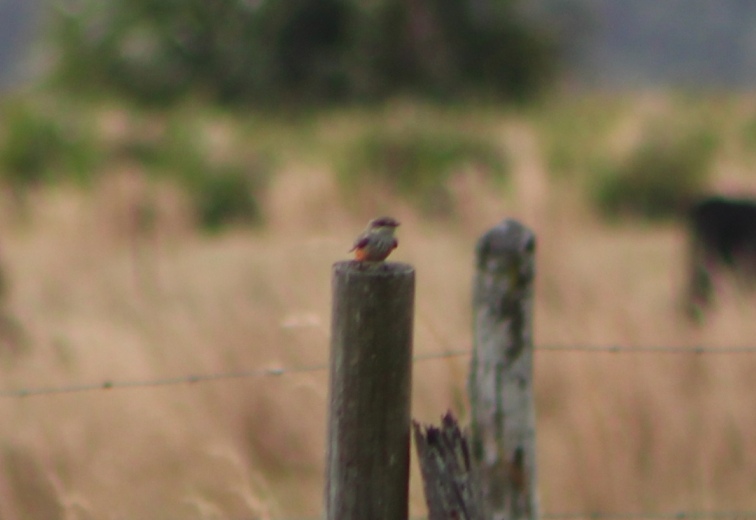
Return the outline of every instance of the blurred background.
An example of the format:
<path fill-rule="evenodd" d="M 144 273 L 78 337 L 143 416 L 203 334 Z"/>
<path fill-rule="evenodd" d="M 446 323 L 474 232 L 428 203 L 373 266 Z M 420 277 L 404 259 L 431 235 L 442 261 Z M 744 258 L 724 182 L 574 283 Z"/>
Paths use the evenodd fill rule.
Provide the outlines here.
<path fill-rule="evenodd" d="M 371 217 L 388 213 L 402 221 L 395 258 L 418 269 L 415 353 L 469 352 L 471 345 L 470 297 L 475 239 L 503 218 L 517 218 L 538 234 L 535 328 L 536 346 L 623 347 L 621 352 L 538 350 L 535 357 L 541 507 L 554 518 L 691 513 L 755 512 L 756 353 L 728 347 L 756 347 L 755 297 L 729 273 L 717 278 L 714 306 L 695 323 L 683 311 L 689 264 L 685 210 L 704 194 L 756 195 L 756 3 L 742 0 L 132 0 L 0 0 L 0 519 L 252 519 L 319 518 L 322 509 L 331 264 L 347 257 L 353 239 Z M 415 362 L 412 415 L 435 423 L 448 408 L 467 421 L 466 380 L 469 356 L 458 354 Z M 186 383 L 197 376 L 282 368 L 284 373 Z M 412 462 L 411 513 L 425 514 L 419 472 Z M 691 353 L 648 352 L 648 347 L 691 347 Z"/>

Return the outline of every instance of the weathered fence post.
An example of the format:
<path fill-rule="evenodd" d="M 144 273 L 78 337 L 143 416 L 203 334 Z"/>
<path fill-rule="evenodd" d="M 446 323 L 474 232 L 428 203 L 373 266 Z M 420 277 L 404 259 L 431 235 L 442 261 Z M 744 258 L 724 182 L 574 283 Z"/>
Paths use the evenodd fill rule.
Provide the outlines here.
<path fill-rule="evenodd" d="M 413 422 L 414 435 L 423 479 L 429 520 L 488 520 L 483 508 L 479 479 L 470 453 L 468 440 L 462 432 L 456 419 L 449 411 L 442 419 L 441 427 L 429 426 L 421 426 L 418 422 Z"/>
<path fill-rule="evenodd" d="M 327 520 L 406 520 L 408 513 L 408 494 L 410 439 L 410 413 L 413 319 L 415 272 L 413 266 L 396 263 L 365 263 L 346 261 L 335 263 L 333 270 L 333 293 L 329 417 L 327 446 L 325 506 Z"/>
<path fill-rule="evenodd" d="M 474 349 L 470 373 L 469 386 L 472 414 L 471 428 L 473 453 L 480 467 L 485 507 L 495 520 L 539 520 L 537 493 L 533 378 L 533 343 L 532 334 L 535 240 L 534 234 L 518 222 L 507 219 L 485 233 L 478 242 L 476 253 L 476 270 L 473 293 L 474 333 Z"/>

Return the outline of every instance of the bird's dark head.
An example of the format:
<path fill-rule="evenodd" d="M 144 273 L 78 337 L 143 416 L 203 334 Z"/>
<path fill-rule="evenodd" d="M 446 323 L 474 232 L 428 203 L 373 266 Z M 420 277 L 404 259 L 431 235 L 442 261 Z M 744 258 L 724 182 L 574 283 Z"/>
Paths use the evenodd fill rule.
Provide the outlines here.
<path fill-rule="evenodd" d="M 395 219 L 387 216 L 383 216 L 370 221 L 369 226 L 370 229 L 383 228 L 390 228 L 392 229 L 397 227 L 401 224 Z"/>

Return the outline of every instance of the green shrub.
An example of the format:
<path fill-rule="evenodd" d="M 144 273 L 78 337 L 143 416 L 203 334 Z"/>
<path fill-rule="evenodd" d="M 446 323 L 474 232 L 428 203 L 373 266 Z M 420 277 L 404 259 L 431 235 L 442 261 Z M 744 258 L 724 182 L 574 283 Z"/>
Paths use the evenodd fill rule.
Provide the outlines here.
<path fill-rule="evenodd" d="M 672 136 L 673 132 L 669 130 L 665 133 L 656 130 L 621 164 L 606 161 L 596 167 L 597 181 L 593 191 L 593 201 L 604 216 L 615 217 L 621 215 L 637 216 L 649 219 L 661 219 L 677 216 L 689 202 L 704 190 L 711 163 L 716 149 L 716 140 L 713 134 L 707 131 L 692 132 L 682 136 Z"/>
<path fill-rule="evenodd" d="M 231 150 L 222 157 L 213 158 L 207 130 L 212 126 L 214 112 L 195 107 L 187 110 L 176 108 L 168 112 L 130 112 L 125 117 L 127 130 L 111 141 L 99 138 L 93 115 L 99 114 L 92 104 L 62 107 L 69 100 L 44 100 L 35 97 L 7 99 L 0 107 L 0 180 L 13 189 L 17 195 L 23 196 L 27 188 L 69 181 L 85 187 L 97 171 L 106 171 L 114 165 L 122 162 L 139 164 L 149 174 L 171 180 L 184 189 L 193 202 L 197 222 L 204 230 L 215 231 L 229 224 L 254 224 L 262 220 L 258 201 L 266 185 L 269 169 L 268 162 L 259 155 L 248 152 L 248 144 Z"/>
<path fill-rule="evenodd" d="M 347 158 L 341 168 L 340 179 L 345 186 L 353 187 L 364 181 L 375 182 L 388 187 L 400 195 L 410 198 L 428 213 L 445 214 L 451 210 L 451 194 L 448 188 L 448 180 L 454 172 L 466 166 L 475 166 L 486 170 L 494 180 L 503 178 L 506 170 L 506 161 L 502 150 L 485 139 L 460 132 L 414 128 L 401 130 L 377 128 L 358 138 L 347 152 Z"/>
<path fill-rule="evenodd" d="M 2 125 L 0 129 L 0 171 L 5 181 L 17 188 L 49 182 L 72 180 L 79 183 L 88 181 L 94 174 L 101 158 L 99 144 L 94 136 L 93 128 L 86 124 L 85 118 L 77 117 L 54 110 L 26 100 L 13 99 L 5 102 L 1 109 Z"/>
<path fill-rule="evenodd" d="M 555 179 L 574 179 L 587 171 L 598 150 L 607 147 L 606 138 L 627 109 L 623 104 L 621 98 L 606 99 L 602 97 L 591 96 L 586 98 L 551 99 L 532 107 L 528 114 L 539 139 L 549 173 Z"/>
<path fill-rule="evenodd" d="M 744 121 L 742 125 L 740 138 L 742 145 L 746 152 L 752 155 L 756 148 L 756 118 L 751 117 Z"/>
<path fill-rule="evenodd" d="M 262 219 L 257 197 L 259 193 L 259 185 L 256 179 L 241 168 L 228 168 L 214 171 L 200 179 L 192 191 L 196 216 L 203 229 L 213 232 L 231 224 L 257 224 Z"/>
<path fill-rule="evenodd" d="M 267 177 L 268 168 L 265 162 L 255 155 L 244 154 L 214 161 L 209 159 L 210 150 L 205 138 L 207 121 L 177 110 L 164 125 L 163 129 L 151 139 L 140 140 L 138 135 L 133 137 L 123 151 L 130 160 L 136 160 L 155 175 L 175 180 L 190 196 L 197 222 L 204 230 L 215 232 L 228 225 L 239 224 L 258 224 L 261 219 L 259 202 Z"/>

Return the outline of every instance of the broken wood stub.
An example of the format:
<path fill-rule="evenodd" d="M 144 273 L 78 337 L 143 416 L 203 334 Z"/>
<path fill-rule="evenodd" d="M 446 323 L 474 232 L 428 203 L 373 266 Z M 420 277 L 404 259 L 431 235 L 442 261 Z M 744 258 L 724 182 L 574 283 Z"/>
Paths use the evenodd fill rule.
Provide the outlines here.
<path fill-rule="evenodd" d="M 413 420 L 414 437 L 423 479 L 426 501 L 428 508 L 428 520 L 487 520 L 483 507 L 480 484 L 471 456 L 469 445 L 456 420 L 450 412 L 443 417 L 441 427 L 431 426 L 422 426 Z"/>

